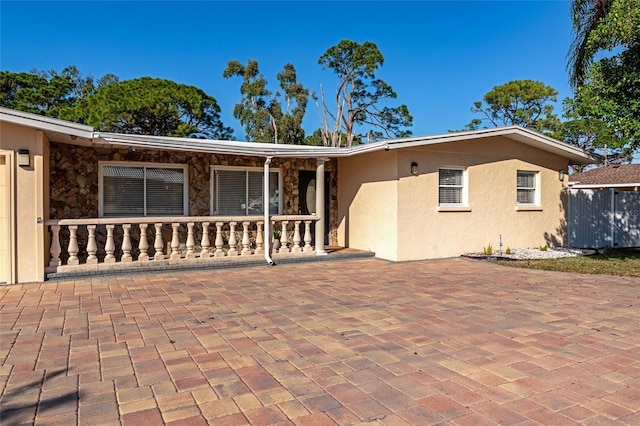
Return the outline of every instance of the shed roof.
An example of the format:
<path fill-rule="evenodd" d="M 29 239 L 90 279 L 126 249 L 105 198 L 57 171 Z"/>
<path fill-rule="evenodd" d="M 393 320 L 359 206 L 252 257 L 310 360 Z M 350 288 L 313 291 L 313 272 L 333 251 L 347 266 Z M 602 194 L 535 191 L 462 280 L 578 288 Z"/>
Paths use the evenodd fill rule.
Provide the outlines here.
<path fill-rule="evenodd" d="M 625 187 L 636 187 L 640 186 L 640 164 L 628 164 L 624 165 L 609 165 L 603 166 L 584 172 L 579 173 L 569 176 L 569 184 L 574 188 Z"/>
<path fill-rule="evenodd" d="M 266 157 L 331 158 L 347 157 L 375 151 L 400 149 L 470 140 L 480 140 L 500 136 L 567 158 L 571 164 L 589 164 L 595 162 L 594 158 L 582 149 L 576 147 L 521 127 L 515 126 L 443 134 L 439 135 L 394 139 L 359 145 L 348 148 L 340 148 L 233 141 L 122 134 L 95 131 L 92 127 L 66 121 L 0 107 L 0 121 L 8 122 L 42 130 L 51 141 L 87 146 L 106 147 L 143 148 L 165 150 L 174 150 L 220 154 Z"/>

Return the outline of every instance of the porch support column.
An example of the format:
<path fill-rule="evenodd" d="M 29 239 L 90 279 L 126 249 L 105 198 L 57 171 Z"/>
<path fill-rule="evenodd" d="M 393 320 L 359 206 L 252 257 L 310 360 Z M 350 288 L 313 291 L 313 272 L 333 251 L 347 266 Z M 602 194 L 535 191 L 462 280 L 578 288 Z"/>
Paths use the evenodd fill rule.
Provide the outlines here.
<path fill-rule="evenodd" d="M 315 240 L 316 255 L 326 255 L 327 253 L 324 249 L 324 243 L 325 221 L 324 215 L 325 207 L 325 191 L 324 187 L 325 183 L 325 163 L 326 159 L 322 158 L 323 159 L 317 158 L 316 177 L 316 214 L 319 218 L 316 223 L 315 228 Z"/>

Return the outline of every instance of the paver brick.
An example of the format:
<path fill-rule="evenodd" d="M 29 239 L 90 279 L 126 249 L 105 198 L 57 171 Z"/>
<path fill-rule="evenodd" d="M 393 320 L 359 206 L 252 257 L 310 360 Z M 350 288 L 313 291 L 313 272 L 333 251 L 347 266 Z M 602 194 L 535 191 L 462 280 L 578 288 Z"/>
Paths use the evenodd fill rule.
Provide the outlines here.
<path fill-rule="evenodd" d="M 33 285 L 0 286 L 0 400 L 3 423 L 68 424 L 280 424 L 474 424 L 638 424 L 640 393 L 640 345 L 637 304 L 640 293 L 640 279 L 597 276 L 577 280 L 574 274 L 512 269 L 483 262 L 458 259 L 396 263 L 369 259 L 337 263 L 280 265 L 276 268 L 245 268 L 159 272 L 71 279 Z"/>

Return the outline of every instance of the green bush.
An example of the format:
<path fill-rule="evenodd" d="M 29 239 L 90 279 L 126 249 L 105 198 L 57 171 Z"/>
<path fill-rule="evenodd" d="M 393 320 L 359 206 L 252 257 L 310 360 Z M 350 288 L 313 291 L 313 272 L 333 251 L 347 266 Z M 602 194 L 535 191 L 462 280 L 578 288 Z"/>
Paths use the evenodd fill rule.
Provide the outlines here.
<path fill-rule="evenodd" d="M 506 249 L 506 254 L 509 255 L 511 254 L 511 250 L 508 246 Z"/>
<path fill-rule="evenodd" d="M 493 253 L 493 249 L 491 245 L 490 244 L 486 247 L 483 247 L 483 253 L 488 256 L 492 255 Z"/>
<path fill-rule="evenodd" d="M 547 245 L 542 245 L 544 246 L 540 246 L 539 249 L 541 251 L 547 251 L 548 248 Z"/>

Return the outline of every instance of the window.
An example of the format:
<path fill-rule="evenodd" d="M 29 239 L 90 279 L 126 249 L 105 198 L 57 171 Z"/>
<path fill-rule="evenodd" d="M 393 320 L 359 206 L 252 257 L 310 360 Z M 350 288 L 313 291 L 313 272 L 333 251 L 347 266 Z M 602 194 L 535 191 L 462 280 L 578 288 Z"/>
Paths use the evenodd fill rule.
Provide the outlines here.
<path fill-rule="evenodd" d="M 464 169 L 441 168 L 439 171 L 439 205 L 443 206 L 458 206 L 466 204 L 466 195 L 464 189 Z"/>
<path fill-rule="evenodd" d="M 517 171 L 517 204 L 522 205 L 535 205 L 538 203 L 537 198 L 537 173 L 533 172 Z"/>
<path fill-rule="evenodd" d="M 153 216 L 178 216 L 187 215 L 187 165 L 166 165 L 135 163 L 100 163 L 100 182 L 99 186 L 100 198 L 100 217 Z"/>
<path fill-rule="evenodd" d="M 213 215 L 233 216 L 238 215 L 263 215 L 263 181 L 264 173 L 262 169 L 254 168 L 226 167 L 212 167 L 212 186 L 211 195 L 212 205 L 211 209 Z M 269 188 L 270 192 L 269 209 L 269 214 L 278 214 L 280 210 L 280 174 L 279 170 L 269 171 Z"/>

